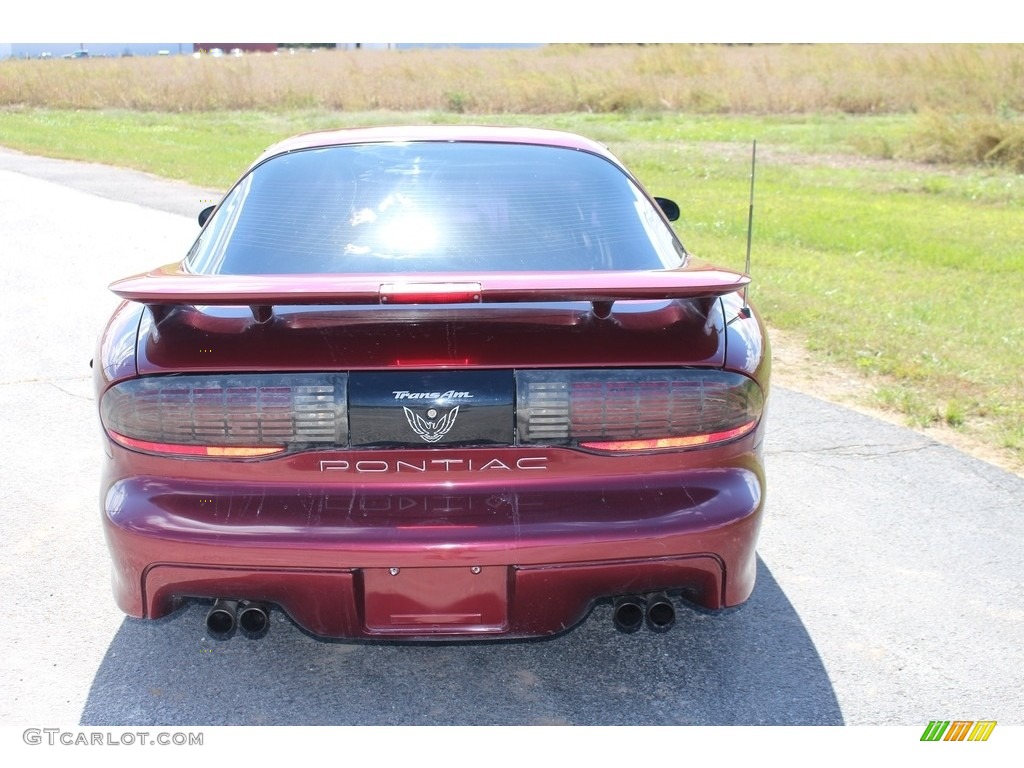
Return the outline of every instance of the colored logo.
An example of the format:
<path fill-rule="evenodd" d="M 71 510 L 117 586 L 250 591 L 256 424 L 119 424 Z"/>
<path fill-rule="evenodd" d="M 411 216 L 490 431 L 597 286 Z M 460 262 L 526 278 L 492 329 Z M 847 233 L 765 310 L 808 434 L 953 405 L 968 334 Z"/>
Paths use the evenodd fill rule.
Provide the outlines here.
<path fill-rule="evenodd" d="M 407 407 L 403 406 L 406 418 L 412 430 L 426 442 L 431 443 L 439 441 L 450 431 L 454 424 L 459 410 L 459 406 L 455 407 L 445 415 L 438 417 L 439 412 L 435 408 L 431 408 L 426 411 L 426 418 L 415 413 Z"/>
<path fill-rule="evenodd" d="M 921 737 L 920 741 L 987 741 L 998 721 L 930 721 Z"/>

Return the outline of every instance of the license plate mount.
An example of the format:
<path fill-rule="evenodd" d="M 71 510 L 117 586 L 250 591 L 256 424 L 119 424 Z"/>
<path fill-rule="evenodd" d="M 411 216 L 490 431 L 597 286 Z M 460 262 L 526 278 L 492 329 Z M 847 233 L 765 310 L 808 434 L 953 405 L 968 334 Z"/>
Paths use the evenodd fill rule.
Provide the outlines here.
<path fill-rule="evenodd" d="M 503 632 L 508 629 L 508 568 L 501 566 L 479 567 L 461 567 L 368 569 L 362 570 L 365 625 L 369 632 L 377 634 L 411 634 L 422 635 L 476 632 L 483 634 Z"/>

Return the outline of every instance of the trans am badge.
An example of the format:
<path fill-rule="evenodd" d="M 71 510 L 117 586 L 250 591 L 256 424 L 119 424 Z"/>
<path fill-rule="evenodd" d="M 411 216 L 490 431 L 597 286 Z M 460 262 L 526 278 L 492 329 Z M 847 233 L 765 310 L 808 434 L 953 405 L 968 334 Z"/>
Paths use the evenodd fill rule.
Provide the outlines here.
<path fill-rule="evenodd" d="M 443 438 L 451 429 L 455 422 L 460 406 L 456 406 L 446 414 L 438 418 L 438 412 L 435 408 L 431 408 L 426 411 L 426 418 L 415 413 L 407 407 L 403 406 L 406 418 L 413 431 L 428 443 L 434 443 Z"/>

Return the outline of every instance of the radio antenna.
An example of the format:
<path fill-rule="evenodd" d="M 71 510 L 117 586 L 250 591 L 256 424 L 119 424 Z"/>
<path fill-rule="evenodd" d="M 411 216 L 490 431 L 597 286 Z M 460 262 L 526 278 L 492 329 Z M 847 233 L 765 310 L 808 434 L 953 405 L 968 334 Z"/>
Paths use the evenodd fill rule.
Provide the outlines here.
<path fill-rule="evenodd" d="M 751 162 L 750 183 L 750 189 L 746 250 L 745 273 L 749 278 L 751 267 L 752 228 L 753 222 L 755 177 L 756 167 L 756 147 L 757 143 L 755 138 L 753 142 Z M 747 298 L 748 283 L 743 290 L 743 307 L 742 311 L 745 316 L 749 316 L 749 309 Z"/>

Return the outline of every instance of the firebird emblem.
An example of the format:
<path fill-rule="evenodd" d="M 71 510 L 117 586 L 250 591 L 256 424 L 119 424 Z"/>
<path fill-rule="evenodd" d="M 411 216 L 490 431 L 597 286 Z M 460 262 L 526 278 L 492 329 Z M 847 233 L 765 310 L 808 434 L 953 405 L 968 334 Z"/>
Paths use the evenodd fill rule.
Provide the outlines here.
<path fill-rule="evenodd" d="M 426 413 L 427 419 L 411 411 L 408 407 L 403 406 L 406 418 L 412 430 L 424 440 L 429 443 L 437 442 L 449 432 L 454 425 L 460 406 L 455 407 L 445 415 L 438 418 L 438 411 L 431 407 Z"/>

